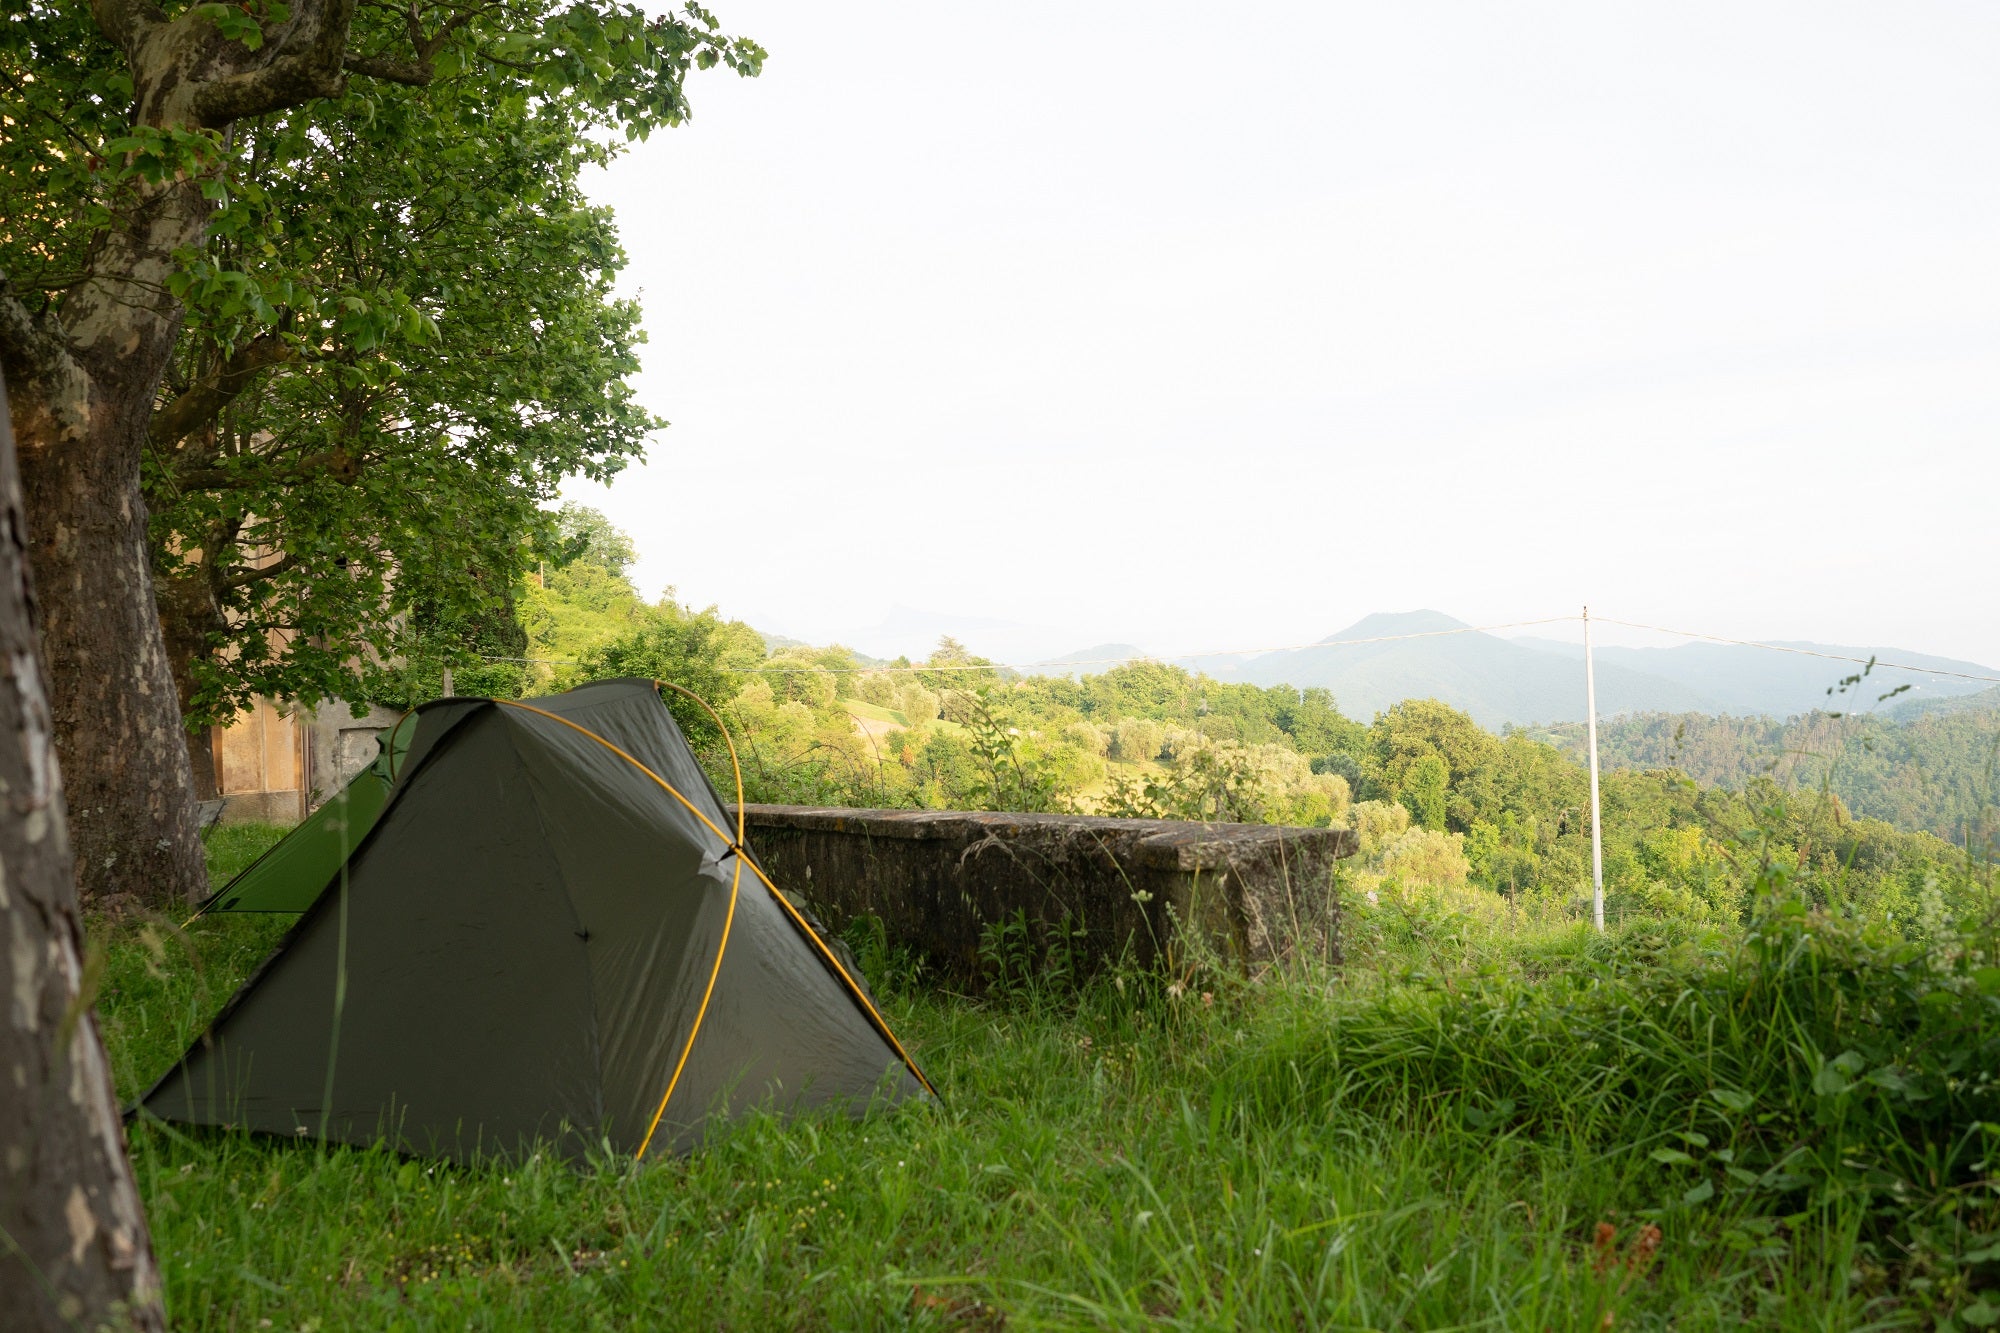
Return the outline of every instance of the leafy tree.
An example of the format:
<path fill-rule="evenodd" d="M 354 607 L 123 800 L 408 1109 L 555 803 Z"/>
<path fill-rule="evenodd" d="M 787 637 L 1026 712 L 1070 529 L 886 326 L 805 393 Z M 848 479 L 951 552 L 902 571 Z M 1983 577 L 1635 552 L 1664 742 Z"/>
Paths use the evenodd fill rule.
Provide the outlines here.
<path fill-rule="evenodd" d="M 1412 828 L 1403 832 L 1380 851 L 1379 865 L 1383 873 L 1432 885 L 1449 886 L 1465 883 L 1471 870 L 1463 849 L 1463 836 L 1429 828 Z"/>
<path fill-rule="evenodd" d="M 1148 718 L 1156 721 L 1194 717 L 1202 694 L 1193 676 L 1182 668 L 1154 661 L 1140 661 L 1116 667 L 1084 681 L 1085 711 L 1094 718 L 1112 720 L 1128 717 Z"/>
<path fill-rule="evenodd" d="M 555 514 L 554 527 L 560 565 L 582 563 L 596 566 L 619 578 L 627 578 L 631 566 L 636 560 L 636 549 L 630 536 L 616 527 L 600 510 L 565 502 Z"/>
<path fill-rule="evenodd" d="M 853 680 L 851 686 L 854 696 L 864 702 L 890 709 L 896 709 L 899 677 L 887 671 L 869 671 L 858 674 Z"/>
<path fill-rule="evenodd" d="M 1329 691 L 1321 686 L 1295 692 L 1290 686 L 1274 686 L 1265 691 L 1270 707 L 1271 719 L 1301 753 L 1316 758 L 1336 756 L 1359 756 L 1367 751 L 1367 727 L 1340 714 Z M 1332 770 L 1351 778 L 1359 776 L 1358 771 L 1349 774 L 1343 766 Z"/>
<path fill-rule="evenodd" d="M 614 529 L 587 510 L 552 517 L 541 509 L 567 474 L 606 478 L 639 452 L 656 421 L 634 405 L 625 378 L 637 367 L 638 309 L 609 297 L 622 257 L 608 215 L 584 201 L 577 178 L 606 151 L 555 104 L 494 102 L 492 80 L 471 72 L 421 89 L 358 90 L 314 113 L 266 117 L 237 128 L 249 158 L 232 183 L 238 194 L 209 232 L 206 261 L 253 283 L 254 312 L 226 300 L 194 299 L 152 428 L 145 480 L 163 625 L 184 714 L 191 723 L 226 720 L 255 696 L 369 698 L 380 671 L 403 674 L 396 658 L 444 647 L 437 628 L 502 608 L 527 570 L 552 553 L 567 559 Z M 621 573 L 633 556 L 629 541 L 591 557 Z"/>
<path fill-rule="evenodd" d="M 1145 717 L 1129 717 L 1117 723 L 1113 729 L 1111 746 L 1115 758 L 1128 763 L 1146 763 L 1157 759 L 1164 743 L 1165 729 L 1157 722 Z"/>
<path fill-rule="evenodd" d="M 518 617 L 517 603 L 510 589 L 496 593 L 491 605 L 466 608 L 454 602 L 421 598 L 411 607 L 399 638 L 403 649 L 397 659 L 371 679 L 370 697 L 376 702 L 409 709 L 443 693 L 446 671 L 452 672 L 452 694 L 516 699 L 528 692 L 535 678 L 527 656 L 528 636 Z"/>
<path fill-rule="evenodd" d="M 953 637 L 943 635 L 924 665 L 935 669 L 916 672 L 914 679 L 940 696 L 941 702 L 948 701 L 954 692 L 969 692 L 999 684 L 999 672 L 991 667 L 989 660 L 975 656 Z"/>
<path fill-rule="evenodd" d="M 839 696 L 838 675 L 828 669 L 822 654 L 809 649 L 789 649 L 768 658 L 763 665 L 771 673 L 767 678 L 774 693 L 779 700 L 795 700 L 815 711 L 831 708 Z"/>
<path fill-rule="evenodd" d="M 638 629 L 649 609 L 627 577 L 593 561 L 586 554 L 563 564 L 546 566 L 522 588 L 518 607 L 528 649 L 523 655 L 533 659 L 535 686 L 547 687 L 566 675 L 561 668 Z"/>
<path fill-rule="evenodd" d="M 583 655 L 575 672 L 581 680 L 622 677 L 640 677 L 672 682 L 718 708 L 734 696 L 742 681 L 723 664 L 731 629 L 713 610 L 691 613 L 669 601 L 647 609 L 631 632 Z M 707 711 L 678 692 L 667 689 L 661 695 L 691 742 L 704 743 L 719 740 L 719 734 Z"/>
<path fill-rule="evenodd" d="M 1397 803 L 1368 800 L 1354 805 L 1351 816 L 1351 824 L 1357 835 L 1359 857 L 1365 862 L 1378 858 L 1382 851 L 1411 827 L 1408 809 Z"/>
<path fill-rule="evenodd" d="M 1443 759 L 1438 754 L 1425 754 L 1416 758 L 1405 771 L 1399 793 L 1400 800 L 1410 811 L 1413 819 L 1422 829 L 1443 831 L 1446 820 L 1449 772 Z"/>
<path fill-rule="evenodd" d="M 1369 729 L 1370 762 L 1367 774 L 1372 792 L 1397 793 L 1404 787 L 1410 767 L 1426 756 L 1434 756 L 1445 764 L 1449 784 L 1455 789 L 1497 758 L 1498 742 L 1466 714 L 1436 700 L 1405 700 L 1380 715 Z M 1449 813 L 1454 829 L 1469 825 L 1470 810 L 1454 809 Z"/>
<path fill-rule="evenodd" d="M 235 479 L 179 467 L 173 451 L 194 440 L 219 469 L 257 439 L 220 425 L 213 401 L 239 399 L 277 367 L 328 397 L 289 458 L 316 504 L 349 505 L 337 488 L 372 485 L 360 454 L 466 448 L 466 432 L 506 446 L 501 421 L 533 435 L 542 402 L 572 400 L 591 358 L 568 384 L 533 385 L 536 369 L 518 362 L 510 376 L 530 390 L 456 416 L 424 413 L 397 431 L 398 412 L 445 399 L 449 382 L 478 379 L 477 348 L 446 341 L 440 316 L 481 299 L 479 291 L 444 289 L 397 252 L 429 241 L 403 232 L 398 206 L 421 182 L 396 182 L 373 124 L 401 125 L 416 137 L 422 162 L 491 152 L 505 167 L 491 184 L 447 172 L 439 188 L 490 219 L 489 243 L 503 264 L 516 244 L 493 197 L 523 165 L 512 145 L 483 144 L 473 123 L 490 117 L 503 137 L 547 133 L 566 143 L 616 127 L 635 135 L 685 118 L 684 79 L 691 67 L 723 63 L 754 73 L 763 52 L 724 37 L 702 9 L 663 19 L 616 0 L 532 0 L 501 6 L 455 0 L 396 7 L 341 0 L 249 0 L 240 5 L 126 0 L 25 0 L 0 25 L 0 293 L 0 366 L 10 385 L 44 605 L 56 731 L 75 797 L 79 873 L 86 892 L 201 893 L 204 883 L 177 685 L 156 602 L 144 489 L 148 450 L 163 453 L 175 486 Z M 301 518 L 267 560 L 217 559 L 224 593 L 303 568 L 315 578 L 278 596 L 287 624 L 324 615 L 352 539 Z M 435 566 L 491 544 L 485 510 L 474 505 L 417 554 Z M 327 238 L 387 241 L 373 266 L 309 248 Z M 556 345 L 626 337 L 616 327 L 583 331 L 552 306 Z M 210 532 L 239 521 L 230 505 L 193 501 Z M 387 406 L 404 352 L 413 362 L 411 392 Z M 579 268 L 603 273 L 610 258 L 578 245 Z M 449 271 L 491 276 L 476 256 L 459 253 Z M 324 144 L 356 153 L 358 178 Z M 457 359 L 416 354 L 433 337 Z M 308 682 L 332 666 L 300 661 Z"/>
<path fill-rule="evenodd" d="M 911 727 L 920 727 L 936 720 L 940 715 L 940 701 L 938 695 L 913 679 L 906 682 L 897 695 L 897 708 Z"/>

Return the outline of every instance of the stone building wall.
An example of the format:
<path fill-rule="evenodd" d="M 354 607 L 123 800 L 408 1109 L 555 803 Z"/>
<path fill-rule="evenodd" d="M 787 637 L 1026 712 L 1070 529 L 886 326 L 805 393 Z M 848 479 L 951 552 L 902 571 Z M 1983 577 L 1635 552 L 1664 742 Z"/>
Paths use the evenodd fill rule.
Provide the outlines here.
<path fill-rule="evenodd" d="M 226 725 L 210 729 L 220 822 L 293 825 L 342 787 L 376 757 L 378 737 L 402 716 L 397 710 L 372 706 L 358 719 L 345 701 L 333 700 L 311 709 L 261 699 Z"/>

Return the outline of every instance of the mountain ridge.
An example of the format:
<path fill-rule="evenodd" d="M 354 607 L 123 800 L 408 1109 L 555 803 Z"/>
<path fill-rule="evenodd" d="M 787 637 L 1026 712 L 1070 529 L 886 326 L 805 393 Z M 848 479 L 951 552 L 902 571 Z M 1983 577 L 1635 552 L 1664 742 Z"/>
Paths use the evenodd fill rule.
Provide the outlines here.
<path fill-rule="evenodd" d="M 1343 713 L 1362 721 L 1408 698 L 1436 698 L 1460 709 L 1490 730 L 1583 721 L 1586 710 L 1582 644 L 1533 636 L 1504 638 L 1432 608 L 1398 612 L 1373 612 L 1307 646 L 1253 655 L 1161 655 L 1127 642 L 1101 643 L 1041 660 L 1031 674 L 1092 674 L 1111 669 L 1113 659 L 1162 661 L 1227 682 L 1328 689 Z M 1953 708 L 1992 685 L 1879 665 L 1865 671 L 1854 659 L 1886 661 L 1970 675 L 2000 676 L 1981 664 L 1900 649 L 1788 641 L 1775 645 L 1799 651 L 1781 654 L 1753 646 L 1695 642 L 1663 647 L 1595 646 L 1597 706 L 1601 718 L 1646 713 L 1785 718 L 1819 710 L 1854 713 Z"/>

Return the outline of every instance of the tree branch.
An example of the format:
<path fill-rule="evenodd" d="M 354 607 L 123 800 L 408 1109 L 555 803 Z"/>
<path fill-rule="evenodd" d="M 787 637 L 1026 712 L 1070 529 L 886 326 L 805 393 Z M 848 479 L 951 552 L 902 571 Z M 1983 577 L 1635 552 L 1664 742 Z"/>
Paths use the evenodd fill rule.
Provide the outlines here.
<path fill-rule="evenodd" d="M 345 58 L 343 66 L 346 71 L 385 81 L 413 87 L 427 87 L 433 78 L 432 62 L 428 59 L 416 61 L 400 61 L 381 57 L 350 55 Z"/>
<path fill-rule="evenodd" d="M 129 55 L 134 52 L 150 31 L 167 21 L 163 12 L 149 0 L 91 0 L 90 8 L 99 26 L 109 39 Z"/>
<path fill-rule="evenodd" d="M 0 272 L 0 371 L 18 384 L 42 378 L 63 358 L 64 349 L 60 341 L 49 333 L 14 291 L 4 272 Z"/>
<path fill-rule="evenodd" d="M 148 432 L 155 447 L 168 447 L 215 421 L 225 407 L 243 393 L 265 369 L 297 359 L 294 349 L 275 334 L 265 333 L 249 341 L 227 358 L 213 377 L 198 381 L 155 414 Z"/>
<path fill-rule="evenodd" d="M 175 480 L 185 490 L 218 491 L 279 484 L 296 485 L 310 481 L 329 478 L 343 484 L 352 484 L 364 468 L 374 461 L 365 455 L 358 456 L 343 449 L 322 449 L 300 457 L 288 467 L 276 467 L 252 477 L 221 467 L 193 468 L 179 474 Z"/>
<path fill-rule="evenodd" d="M 49 446 L 53 439 L 73 432 L 82 424 L 68 416 L 87 400 L 88 384 L 84 373 L 49 317 L 39 317 L 16 295 L 4 272 L 0 272 L 0 375 L 16 387 L 11 402 L 17 445 L 24 457 Z"/>
<path fill-rule="evenodd" d="M 315 98 L 339 96 L 345 81 L 343 66 L 355 0 L 325 0 L 315 5 L 301 1 L 285 26 L 290 29 L 268 42 L 259 55 L 269 53 L 269 59 L 232 73 L 205 81 L 191 97 L 192 119 L 198 124 L 216 129 L 243 118 L 297 106 Z"/>
<path fill-rule="evenodd" d="M 296 567 L 300 563 L 292 553 L 286 553 L 269 565 L 240 567 L 228 575 L 213 582 L 212 586 L 219 592 L 232 591 L 274 578 Z"/>

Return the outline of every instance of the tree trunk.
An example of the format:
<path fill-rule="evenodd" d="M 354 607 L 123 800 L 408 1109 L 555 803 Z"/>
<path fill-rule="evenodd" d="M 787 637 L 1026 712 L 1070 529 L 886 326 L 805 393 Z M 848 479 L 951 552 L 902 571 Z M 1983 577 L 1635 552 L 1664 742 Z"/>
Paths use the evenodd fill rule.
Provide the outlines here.
<path fill-rule="evenodd" d="M 66 835 L 63 792 L 37 647 L 21 491 L 0 387 L 0 802 L 0 936 L 0 993 L 9 997 L 0 1033 L 0 1246 L 0 1328 L 31 1333 L 116 1326 L 164 1329 L 159 1279 L 138 1194 L 127 1160 L 106 1060 L 84 985 L 83 952 Z"/>
<path fill-rule="evenodd" d="M 44 598 L 43 646 L 51 669 L 51 700 L 58 750 L 71 777 L 69 790 L 79 891 L 86 902 L 124 893 L 149 903 L 200 898 L 206 887 L 191 761 L 152 587 L 145 510 L 137 486 L 142 440 L 163 359 L 135 353 L 124 366 L 109 367 L 114 383 L 90 376 L 78 430 L 53 447 L 24 430 L 23 473 L 27 493 L 32 560 Z"/>
<path fill-rule="evenodd" d="M 204 579 L 197 574 L 156 582 L 160 621 L 179 714 L 184 720 L 189 717 L 198 685 L 195 671 L 208 653 L 209 633 L 227 628 Z M 197 802 L 215 800 L 221 795 L 212 742 L 211 725 L 186 726 L 185 734 Z M 205 575 L 205 564 L 198 569 Z"/>
<path fill-rule="evenodd" d="M 93 276 L 67 295 L 59 309 L 35 318 L 16 302 L 0 312 L 0 362 L 11 386 L 14 427 L 27 506 L 31 560 L 44 601 L 43 639 L 56 743 L 69 780 L 77 885 L 86 904 L 121 894 L 155 904 L 200 898 L 207 888 L 188 750 L 155 602 L 140 470 L 154 400 L 179 326 L 180 311 L 167 290 L 177 248 L 200 242 L 209 211 L 195 181 L 171 181 L 132 190 L 123 226 L 104 233 L 92 251 Z"/>
<path fill-rule="evenodd" d="M 70 777 L 78 885 L 85 902 L 125 893 L 152 902 L 200 898 L 206 886 L 188 749 L 153 593 L 140 467 L 154 403 L 183 313 L 171 290 L 178 251 L 202 244 L 211 211 L 201 186 L 221 165 L 195 156 L 166 173 L 126 177 L 112 195 L 111 221 L 92 241 L 86 276 L 49 308 L 32 312 L 0 278 L 0 369 L 11 386 L 33 565 L 45 599 L 44 639 L 56 744 Z M 171 18 L 147 0 L 93 0 L 92 15 L 124 56 L 132 78 L 134 127 L 224 131 L 237 119 L 341 93 L 342 62 L 355 0 L 297 0 L 256 47 L 224 37 L 203 5 Z"/>

